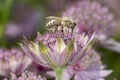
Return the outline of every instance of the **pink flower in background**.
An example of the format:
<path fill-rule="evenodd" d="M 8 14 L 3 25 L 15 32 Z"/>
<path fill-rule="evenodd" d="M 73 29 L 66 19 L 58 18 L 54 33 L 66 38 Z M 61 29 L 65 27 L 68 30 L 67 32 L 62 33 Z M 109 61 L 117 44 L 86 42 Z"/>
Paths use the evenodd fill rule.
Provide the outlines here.
<path fill-rule="evenodd" d="M 94 38 L 94 34 L 90 39 L 86 36 L 84 35 L 77 35 L 73 36 L 70 34 L 65 34 L 57 32 L 55 33 L 50 33 L 52 34 L 47 33 L 43 35 L 38 35 L 38 36 L 35 41 L 35 42 L 22 41 L 24 42 L 19 44 L 21 45 L 21 47 L 26 53 L 29 52 L 29 54 L 28 54 L 33 60 L 39 64 L 40 64 L 44 66 L 49 67 L 53 69 L 57 67 L 64 67 L 73 63 L 82 57 L 84 53 L 87 49 L 91 47 L 91 45 L 97 40 Z"/>
<path fill-rule="evenodd" d="M 33 61 L 20 50 L 20 49 L 13 48 L 10 50 L 0 49 L 0 75 L 3 76 L 7 76 L 11 73 L 13 73 L 18 74 L 22 72 L 27 68 L 29 67 L 29 66 L 32 62 Z"/>
<path fill-rule="evenodd" d="M 89 2 L 91 1 L 79 1 L 78 3 L 69 7 L 68 8 L 68 9 L 64 11 L 62 16 L 65 16 L 73 19 L 77 24 L 76 31 L 81 34 L 82 33 L 84 32 L 89 35 L 94 32 L 96 32 L 96 36 L 98 36 L 99 40 L 99 44 L 103 47 L 116 52 L 120 53 L 120 48 L 119 50 L 120 43 L 116 41 L 113 39 L 111 39 L 111 36 L 113 36 L 115 32 L 114 31 L 116 24 L 116 22 L 114 18 L 114 15 L 111 13 L 110 12 L 108 8 L 100 4 L 99 2 L 95 1 Z"/>
<path fill-rule="evenodd" d="M 87 54 L 80 60 L 72 65 L 71 65 L 68 67 L 67 68 L 64 72 L 62 78 L 63 76 L 63 80 L 70 80 L 71 77 L 74 76 L 74 80 L 104 80 L 104 77 L 108 76 L 112 71 L 110 70 L 104 70 L 105 67 L 103 66 L 101 62 L 100 57 L 98 54 L 99 53 L 97 53 L 93 50 L 89 50 L 85 53 Z"/>
<path fill-rule="evenodd" d="M 46 78 L 42 77 L 39 75 L 37 75 L 31 72 L 26 72 L 28 71 L 24 72 L 18 77 L 16 74 L 11 73 L 11 75 L 10 79 L 8 79 L 6 78 L 2 80 L 46 80 Z"/>
<path fill-rule="evenodd" d="M 77 31 L 78 33 L 82 33 L 84 32 L 88 34 L 88 33 L 92 33 L 96 31 L 96 33 L 100 35 L 103 34 L 106 36 L 110 36 L 113 35 L 114 32 L 115 22 L 113 14 L 111 13 L 110 12 L 107 7 L 103 6 L 99 3 L 96 1 L 91 2 L 86 0 L 87 1 L 80 1 L 76 4 L 69 7 L 68 8 L 67 10 L 63 12 L 63 16 L 69 17 L 73 19 L 77 24 Z"/>
<path fill-rule="evenodd" d="M 18 3 L 14 5 L 13 4 L 12 17 L 13 17 L 11 21 L 6 24 L 4 32 L 4 37 L 5 35 L 7 39 L 13 39 L 11 40 L 17 39 L 24 35 L 25 36 L 29 37 L 33 36 L 36 31 L 38 30 L 39 26 L 40 25 L 44 15 L 43 13 L 45 13 L 41 10 L 37 11 L 39 10 L 33 8 L 30 6 L 26 5 L 23 3 Z"/>

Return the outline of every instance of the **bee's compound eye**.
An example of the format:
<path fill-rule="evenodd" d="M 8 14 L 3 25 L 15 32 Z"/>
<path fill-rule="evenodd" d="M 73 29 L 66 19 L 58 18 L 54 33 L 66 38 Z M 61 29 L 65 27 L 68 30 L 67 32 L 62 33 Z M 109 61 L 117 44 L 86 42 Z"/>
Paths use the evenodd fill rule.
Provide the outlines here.
<path fill-rule="evenodd" d="M 76 26 L 76 23 L 74 21 L 74 26 Z"/>

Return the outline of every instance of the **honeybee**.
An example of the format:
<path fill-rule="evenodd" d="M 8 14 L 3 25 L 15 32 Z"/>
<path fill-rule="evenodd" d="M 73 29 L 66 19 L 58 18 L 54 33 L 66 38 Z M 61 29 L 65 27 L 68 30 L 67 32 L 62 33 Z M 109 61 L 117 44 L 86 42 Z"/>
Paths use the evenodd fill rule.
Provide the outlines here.
<path fill-rule="evenodd" d="M 46 17 L 47 20 L 49 20 L 47 24 L 46 23 L 47 29 L 49 32 L 55 32 L 60 31 L 64 33 L 70 32 L 71 33 L 75 32 L 74 31 L 74 27 L 75 29 L 76 24 L 73 20 L 67 17 L 61 17 L 63 18 L 52 16 Z"/>

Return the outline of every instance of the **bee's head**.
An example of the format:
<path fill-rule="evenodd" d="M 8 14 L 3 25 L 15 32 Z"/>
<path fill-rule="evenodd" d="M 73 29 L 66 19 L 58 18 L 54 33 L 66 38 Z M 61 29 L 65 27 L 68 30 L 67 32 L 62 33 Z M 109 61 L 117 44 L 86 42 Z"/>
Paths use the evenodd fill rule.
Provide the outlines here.
<path fill-rule="evenodd" d="M 75 21 L 70 18 L 66 17 L 63 17 L 63 21 L 65 22 L 65 26 L 69 27 L 70 28 L 74 28 L 76 25 Z"/>

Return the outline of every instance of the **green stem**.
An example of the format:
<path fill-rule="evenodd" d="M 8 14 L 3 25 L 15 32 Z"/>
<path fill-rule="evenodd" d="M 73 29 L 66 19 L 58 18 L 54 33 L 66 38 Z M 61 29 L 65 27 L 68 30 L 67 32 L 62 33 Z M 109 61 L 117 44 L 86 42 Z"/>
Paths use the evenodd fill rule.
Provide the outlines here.
<path fill-rule="evenodd" d="M 3 33 L 4 26 L 8 18 L 9 13 L 11 5 L 12 5 L 13 0 L 5 0 L 5 6 L 3 10 L 1 15 L 0 26 L 0 38 L 2 35 L 2 31 Z"/>
<path fill-rule="evenodd" d="M 59 68 L 59 67 L 55 69 L 56 76 L 56 80 L 62 80 L 62 74 L 64 69 L 63 68 Z"/>

